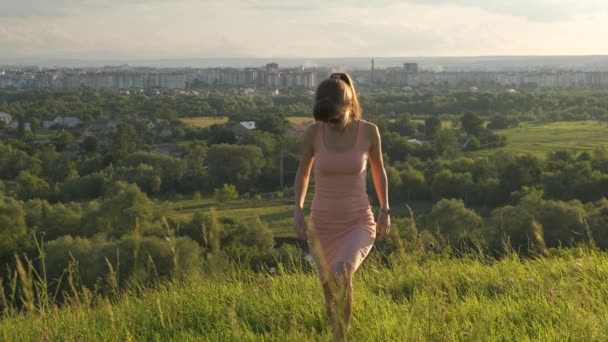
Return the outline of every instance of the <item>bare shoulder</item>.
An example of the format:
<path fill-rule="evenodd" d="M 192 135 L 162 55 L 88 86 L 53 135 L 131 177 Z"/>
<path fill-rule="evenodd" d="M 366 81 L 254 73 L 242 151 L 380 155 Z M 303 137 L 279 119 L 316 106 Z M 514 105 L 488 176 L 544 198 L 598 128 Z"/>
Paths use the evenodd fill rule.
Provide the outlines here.
<path fill-rule="evenodd" d="M 306 126 L 303 136 L 304 140 L 304 144 L 308 145 L 312 145 L 317 131 L 317 128 L 319 124 L 316 122 L 314 122 Z"/>
<path fill-rule="evenodd" d="M 314 133 L 316 129 L 319 124 L 318 122 L 313 122 L 309 124 L 307 124 L 305 132 L 308 133 Z"/>
<path fill-rule="evenodd" d="M 315 136 L 319 123 L 318 122 L 314 122 L 306 126 L 304 133 L 305 137 L 307 138 L 311 138 Z"/>
<path fill-rule="evenodd" d="M 379 131 L 377 125 L 373 123 L 363 120 L 361 120 L 361 124 L 363 124 L 363 128 L 366 136 L 367 136 L 370 141 L 372 141 L 376 140 L 379 135 Z"/>

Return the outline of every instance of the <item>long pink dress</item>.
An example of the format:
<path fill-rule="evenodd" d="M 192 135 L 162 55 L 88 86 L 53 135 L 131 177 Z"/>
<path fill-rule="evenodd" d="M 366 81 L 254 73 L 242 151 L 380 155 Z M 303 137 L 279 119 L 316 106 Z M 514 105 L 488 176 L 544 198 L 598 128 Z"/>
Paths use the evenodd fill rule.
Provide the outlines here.
<path fill-rule="evenodd" d="M 337 266 L 341 263 L 348 263 L 356 270 L 371 250 L 375 240 L 376 230 L 376 225 L 367 194 L 366 189 L 366 182 L 368 151 L 363 134 L 362 123 L 359 119 L 357 123 L 357 132 L 354 146 L 344 152 L 334 152 L 327 149 L 325 142 L 325 130 L 329 129 L 324 123 L 319 122 L 315 136 L 314 145 L 315 156 L 314 167 L 314 195 L 311 209 L 309 243 L 313 258 L 318 269 L 322 282 L 326 281 L 329 272 L 335 272 Z"/>

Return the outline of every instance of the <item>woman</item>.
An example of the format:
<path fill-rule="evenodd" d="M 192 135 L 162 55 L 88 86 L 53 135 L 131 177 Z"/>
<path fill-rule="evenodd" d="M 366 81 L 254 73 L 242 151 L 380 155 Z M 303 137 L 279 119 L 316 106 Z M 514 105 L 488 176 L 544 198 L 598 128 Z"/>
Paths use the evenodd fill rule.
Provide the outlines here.
<path fill-rule="evenodd" d="M 375 125 L 361 119 L 360 108 L 352 79 L 346 73 L 333 73 L 330 78 L 320 83 L 316 91 L 313 113 L 315 123 L 308 126 L 304 134 L 302 155 L 295 181 L 295 195 L 294 228 L 299 238 L 307 239 L 323 285 L 328 315 L 334 332 L 338 339 L 344 339 L 351 317 L 353 275 L 371 249 L 377 234 L 380 241 L 386 237 L 390 228 L 390 215 L 387 179 L 383 163 L 379 131 Z M 367 161 L 371 166 L 374 185 L 380 206 L 376 224 L 366 191 Z M 314 161 L 314 193 L 311 210 L 309 231 L 306 226 L 303 207 Z"/>

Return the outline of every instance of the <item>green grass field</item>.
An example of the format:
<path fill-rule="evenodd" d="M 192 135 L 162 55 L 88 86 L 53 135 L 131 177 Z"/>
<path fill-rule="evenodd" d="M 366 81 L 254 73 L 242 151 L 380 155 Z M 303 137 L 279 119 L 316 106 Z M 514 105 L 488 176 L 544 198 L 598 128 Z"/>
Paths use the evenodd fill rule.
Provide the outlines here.
<path fill-rule="evenodd" d="M 219 217 L 225 217 L 244 221 L 258 217 L 267 224 L 272 231 L 275 237 L 290 236 L 294 235 L 292 231 L 293 221 L 293 198 L 281 198 L 254 200 L 237 200 L 226 203 L 219 204 L 213 198 L 206 198 L 199 200 L 189 200 L 173 201 L 169 204 L 170 216 L 189 220 L 195 212 L 199 212 L 208 213 L 211 208 L 215 209 Z"/>
<path fill-rule="evenodd" d="M 472 155 L 484 156 L 492 154 L 497 151 L 501 150 L 518 153 L 529 153 L 543 155 L 549 152 L 563 149 L 579 151 L 590 151 L 598 147 L 608 147 L 608 125 L 595 121 L 575 121 L 571 122 L 556 122 L 539 124 L 529 123 L 522 123 L 519 127 L 515 128 L 500 130 L 495 131 L 497 134 L 506 136 L 508 139 L 508 145 L 499 149 L 492 149 L 473 152 Z"/>
<path fill-rule="evenodd" d="M 454 128 L 453 122 L 448 120 L 442 120 L 442 124 L 441 122 L 442 128 L 448 129 L 450 129 Z M 422 119 L 411 119 L 411 123 L 412 122 L 416 124 L 424 124 L 426 120 Z M 388 121 L 397 121 L 394 119 L 390 120 Z"/>
<path fill-rule="evenodd" d="M 356 341 L 606 341 L 608 337 L 608 286 L 608 255 L 582 249 L 573 249 L 554 257 L 526 260 L 510 257 L 495 262 L 482 257 L 461 259 L 438 255 L 424 255 L 415 251 L 391 257 L 391 266 L 381 268 L 374 253 L 355 275 L 353 311 L 349 340 Z M 316 274 L 297 270 L 273 276 L 244 270 L 226 269 L 212 275 L 193 275 L 184 281 L 167 283 L 154 290 L 146 290 L 142 293 L 127 292 L 113 300 L 102 297 L 79 297 L 67 306 L 22 314 L 8 313 L 0 322 L 0 340 L 8 341 L 333 341 L 326 317 L 322 292 Z"/>
<path fill-rule="evenodd" d="M 293 124 L 298 125 L 305 125 L 310 123 L 314 121 L 315 120 L 311 117 L 286 117 L 287 120 Z"/>
<path fill-rule="evenodd" d="M 209 213 L 210 208 L 214 208 L 219 217 L 225 217 L 245 221 L 258 217 L 271 229 L 275 237 L 295 237 L 293 230 L 293 198 L 289 196 L 282 198 L 267 198 L 272 194 L 265 194 L 261 200 L 247 199 L 241 199 L 225 203 L 218 203 L 212 198 L 203 198 L 199 200 L 190 199 L 178 200 L 157 204 L 168 207 L 170 217 L 188 220 L 197 212 Z M 413 209 L 416 214 L 430 211 L 432 203 L 426 202 L 413 201 L 407 204 Z M 393 217 L 402 217 L 409 216 L 409 211 L 404 203 L 393 203 Z M 309 191 L 305 205 L 305 210 L 309 210 L 313 193 Z"/>
<path fill-rule="evenodd" d="M 181 118 L 180 120 L 186 124 L 202 128 L 208 127 L 214 124 L 221 124 L 225 123 L 229 121 L 229 117 L 197 117 L 195 118 Z M 286 119 L 291 123 L 297 125 L 305 125 L 313 121 L 312 117 L 287 117 Z"/>

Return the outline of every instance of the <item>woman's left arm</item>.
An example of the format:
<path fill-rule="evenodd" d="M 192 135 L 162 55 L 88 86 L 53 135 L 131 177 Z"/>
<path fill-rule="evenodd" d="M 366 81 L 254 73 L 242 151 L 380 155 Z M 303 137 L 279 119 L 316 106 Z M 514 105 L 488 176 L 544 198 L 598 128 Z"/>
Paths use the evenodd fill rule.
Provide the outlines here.
<path fill-rule="evenodd" d="M 388 184 L 386 172 L 383 163 L 381 141 L 379 131 L 376 125 L 371 124 L 369 159 L 373 181 L 376 192 L 380 205 L 380 211 L 378 215 L 377 226 L 379 230 L 379 239 L 382 240 L 387 236 L 390 230 L 390 208 L 388 198 Z"/>

